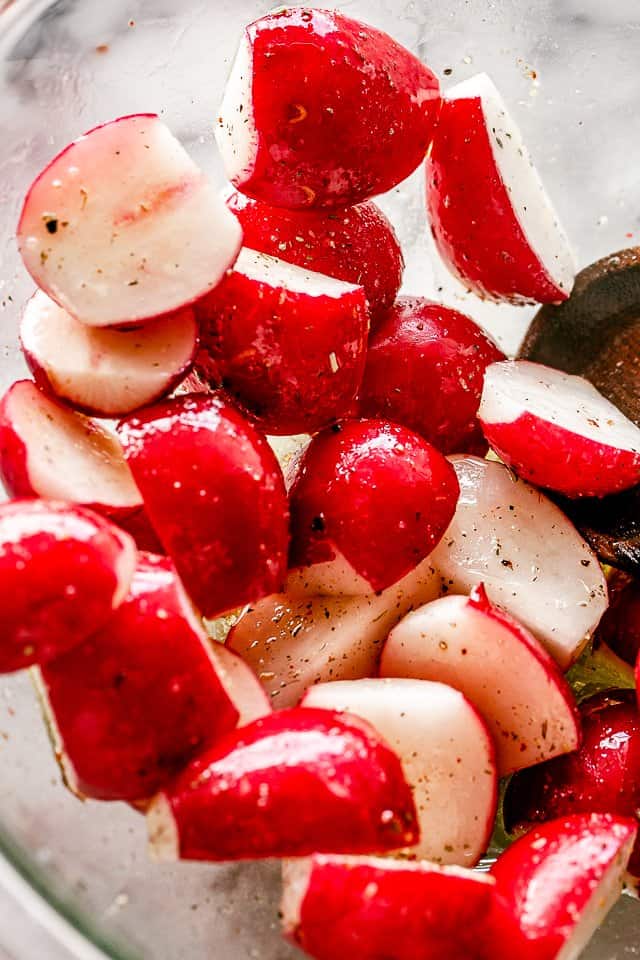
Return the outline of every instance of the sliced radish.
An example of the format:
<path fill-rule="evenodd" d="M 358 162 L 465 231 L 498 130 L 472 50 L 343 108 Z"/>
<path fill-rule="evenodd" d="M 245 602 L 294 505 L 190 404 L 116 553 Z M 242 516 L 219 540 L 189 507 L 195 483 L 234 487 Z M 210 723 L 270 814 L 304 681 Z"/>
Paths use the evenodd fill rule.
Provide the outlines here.
<path fill-rule="evenodd" d="M 118 437 L 103 425 L 72 410 L 40 392 L 32 380 L 14 382 L 0 402 L 0 474 L 9 495 L 22 497 L 41 496 L 87 505 L 117 520 L 124 519 L 142 508 L 142 498 L 123 455 Z"/>
<path fill-rule="evenodd" d="M 221 682 L 239 713 L 237 725 L 244 726 L 272 712 L 270 701 L 262 685 L 254 672 L 246 662 L 237 654 L 220 643 L 214 642 L 211 646 L 210 654 L 214 663 Z"/>
<path fill-rule="evenodd" d="M 400 297 L 370 338 L 363 381 L 359 395 L 359 411 L 363 416 L 387 418 L 413 430 L 445 454 L 466 452 L 484 455 L 488 448 L 477 420 L 484 373 L 489 364 L 504 359 L 504 355 L 481 329 L 468 317 L 443 305 L 415 297 Z"/>
<path fill-rule="evenodd" d="M 367 720 L 393 748 L 400 758 L 407 781 L 413 789 L 420 827 L 420 843 L 404 853 L 412 858 L 426 859 L 439 863 L 473 867 L 486 850 L 494 825 L 497 803 L 497 776 L 494 745 L 487 726 L 473 705 L 458 691 L 449 686 L 424 680 L 376 678 L 318 684 L 308 690 L 301 702 L 301 706 L 346 711 Z"/>
<path fill-rule="evenodd" d="M 132 539 L 107 520 L 86 509 L 54 501 L 36 500 L 16 500 L 0 506 L 0 672 L 10 672 L 38 663 L 45 663 L 71 649 L 103 626 L 122 603 L 130 586 L 136 563 L 136 550 Z"/>
<path fill-rule="evenodd" d="M 299 266 L 346 282 L 363 286 L 367 299 L 372 320 L 379 318 L 392 306 L 401 284 L 404 267 L 402 251 L 393 227 L 380 208 L 371 201 L 341 211 L 327 212 L 293 211 L 268 205 L 234 190 L 227 199 L 228 206 L 238 218 L 243 229 L 245 246 Z"/>
<path fill-rule="evenodd" d="M 441 581 L 427 559 L 401 581 L 381 594 L 355 597 L 338 596 L 322 597 L 308 595 L 301 589 L 294 595 L 279 594 L 267 598 L 247 610 L 230 632 L 227 643 L 254 669 L 276 708 L 293 706 L 312 684 L 324 681 L 362 678 L 375 674 L 382 643 L 391 628 L 411 609 L 437 597 Z"/>
<path fill-rule="evenodd" d="M 433 235 L 444 262 L 465 284 L 481 296 L 518 303 L 539 302 L 560 302 L 568 297 L 572 289 L 576 268 L 568 241 L 518 130 L 494 84 L 486 74 L 480 74 L 450 89 L 443 103 L 431 150 L 427 158 L 427 204 Z"/>
<path fill-rule="evenodd" d="M 512 360 L 490 365 L 486 371 L 479 416 L 486 438 L 502 459 L 526 480 L 570 496 L 601 496 L 621 491 L 640 483 L 640 430 L 586 380 L 542 365 L 523 360 Z"/>
<path fill-rule="evenodd" d="M 637 825 L 634 821 L 607 814 L 592 813 L 568 816 L 536 828 L 505 851 L 492 869 L 500 915 L 519 924 L 523 937 L 522 948 L 512 955 L 532 960 L 577 960 L 621 893 L 626 865 L 637 833 Z"/>
<path fill-rule="evenodd" d="M 386 859 L 315 854 L 311 859 L 286 863 L 283 870 L 284 888 L 281 910 L 285 935 L 316 960 L 334 960 L 345 957 L 355 960 L 445 960 L 485 960 L 489 957 L 493 931 L 489 925 L 496 884 L 489 875 L 454 867 L 441 867 L 427 862 L 401 863 Z"/>
<path fill-rule="evenodd" d="M 315 437 L 299 459 L 290 490 L 291 530 L 290 567 L 301 569 L 310 592 L 323 594 L 339 589 L 346 594 L 367 593 L 386 589 L 416 567 L 436 546 L 454 515 L 459 491 L 455 472 L 448 461 L 433 447 L 411 431 L 386 420 L 354 420 L 343 422 Z M 339 585 L 330 561 L 335 561 L 344 569 L 344 582 Z"/>
<path fill-rule="evenodd" d="M 171 132 L 154 114 L 142 114 L 120 118 L 92 129 L 60 152 L 38 176 L 27 192 L 17 232 L 20 252 L 27 268 L 38 286 L 71 314 L 92 326 L 122 325 L 157 318 L 191 303 L 214 287 L 237 256 L 241 243 L 241 228 L 222 200 Z"/>
<path fill-rule="evenodd" d="M 198 340 L 198 330 L 193 312 L 189 307 L 136 330 L 97 329 L 78 321 L 40 290 L 27 302 L 20 328 L 21 343 L 27 362 L 38 384 L 75 407 L 100 416 L 115 417 L 129 413 L 164 396 L 185 377 L 195 353 Z"/>
<path fill-rule="evenodd" d="M 563 669 L 568 668 L 584 648 L 607 606 L 606 581 L 596 557 L 561 511 L 539 491 L 518 479 L 502 464 L 471 457 L 451 457 L 462 491 L 452 523 L 431 558 L 441 575 L 444 588 L 456 593 L 466 593 L 483 582 L 489 598 L 512 614 L 539 639 Z"/>
<path fill-rule="evenodd" d="M 404 779 L 399 760 L 367 723 L 326 710 L 294 709 L 268 715 L 222 739 L 216 746 L 193 761 L 175 781 L 152 802 L 148 816 L 152 851 L 158 859 L 232 860 L 307 855 L 315 851 L 374 852 L 397 848 L 417 840 L 418 830 L 411 791 Z"/>
<path fill-rule="evenodd" d="M 284 435 L 315 431 L 348 414 L 362 379 L 369 325 L 367 304 L 363 289 L 245 248 L 231 271 L 217 289 L 198 304 L 196 310 L 201 332 L 201 347 L 194 366 L 201 379 L 213 387 L 224 384 L 265 432 Z"/>
<path fill-rule="evenodd" d="M 334 11 L 284 6 L 249 25 L 244 32 L 220 109 L 217 136 L 228 178 L 245 193 L 279 207 L 304 208 L 349 206 L 389 190 L 419 166 L 431 141 L 440 103 L 438 79 L 424 64 L 386 34 Z"/>
<path fill-rule="evenodd" d="M 282 472 L 267 442 L 222 394 L 183 396 L 152 407 L 123 421 L 119 430 L 128 463 L 143 495 L 147 514 L 167 552 L 171 556 L 191 598 L 205 616 L 212 618 L 273 592 L 282 586 L 285 577 L 288 534 L 288 509 Z"/>
<path fill-rule="evenodd" d="M 410 677 L 441 682 L 461 691 L 478 709 L 486 721 L 496 743 L 498 772 L 501 777 L 550 758 L 577 749 L 580 739 L 579 718 L 571 690 L 553 659 L 528 631 L 489 602 L 481 585 L 469 597 L 449 596 L 431 602 L 404 618 L 391 632 L 383 650 L 379 673 L 383 677 Z"/>

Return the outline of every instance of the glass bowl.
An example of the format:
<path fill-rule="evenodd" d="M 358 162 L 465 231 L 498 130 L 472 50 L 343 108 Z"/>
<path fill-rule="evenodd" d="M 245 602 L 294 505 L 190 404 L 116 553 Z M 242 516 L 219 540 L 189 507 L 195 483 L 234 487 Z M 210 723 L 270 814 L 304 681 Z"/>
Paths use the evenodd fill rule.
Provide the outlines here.
<path fill-rule="evenodd" d="M 19 675 L 0 682 L 0 946 L 14 958 L 105 958 L 284 960 L 297 954 L 280 940 L 278 925 L 279 872 L 277 864 L 156 866 L 147 861 L 144 819 L 122 804 L 79 803 L 63 788 L 27 675 Z M 32 285 L 18 260 L 13 235 L 21 198 L 33 175 L 68 141 L 100 121 L 140 111 L 158 111 L 209 174 L 223 183 L 212 134 L 218 101 L 241 28 L 273 4 L 249 0 L 0 0 L 0 373 L 2 389 L 24 372 L 16 337 L 17 314 Z M 640 59 L 640 4 L 633 0 L 406 0 L 346 0 L 338 5 L 349 14 L 386 29 L 429 63 L 449 83 L 483 70 L 490 72 L 513 109 L 574 244 L 581 266 L 611 251 L 632 245 L 640 230 L 640 180 L 633 148 L 639 146 Z M 406 292 L 427 295 L 460 306 L 488 328 L 508 350 L 515 350 L 531 315 L 531 310 L 487 305 L 465 295 L 437 260 L 426 226 L 420 173 L 381 201 L 397 227 L 407 254 Z M 585 954 L 590 960 L 620 960 L 638 955 L 640 906 L 624 897 Z"/>

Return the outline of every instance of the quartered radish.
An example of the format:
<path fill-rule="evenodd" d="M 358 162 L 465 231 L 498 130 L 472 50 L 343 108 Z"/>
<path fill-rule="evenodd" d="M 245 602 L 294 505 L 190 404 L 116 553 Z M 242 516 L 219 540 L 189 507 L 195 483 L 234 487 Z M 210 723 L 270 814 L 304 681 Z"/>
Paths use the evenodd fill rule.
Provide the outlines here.
<path fill-rule="evenodd" d="M 99 329 L 80 322 L 40 290 L 27 303 L 20 326 L 20 338 L 25 357 L 38 385 L 75 407 L 98 416 L 115 417 L 127 414 L 164 396 L 186 376 L 197 347 L 198 329 L 192 309 L 187 308 L 134 330 Z"/>
<path fill-rule="evenodd" d="M 620 491 L 640 483 L 640 428 L 630 421 L 588 381 L 542 365 L 523 360 L 511 360 L 490 365 L 486 370 L 479 416 L 486 439 L 505 462 L 526 480 L 570 496 L 602 496 Z"/>
<path fill-rule="evenodd" d="M 321 597 L 305 594 L 302 581 L 295 584 L 295 593 L 274 595 L 266 598 L 248 609 L 232 629 L 227 642 L 256 672 L 275 708 L 294 706 L 311 684 L 324 681 L 362 678 L 375 674 L 382 644 L 390 630 L 409 610 L 439 596 L 440 580 L 428 558 L 400 582 L 382 593 L 356 597 L 338 596 Z"/>
<path fill-rule="evenodd" d="M 413 430 L 444 453 L 470 453 L 485 455 L 487 445 L 477 420 L 484 373 L 487 365 L 505 359 L 503 354 L 481 328 L 465 315 L 446 306 L 419 297 L 400 297 L 370 337 L 363 380 L 359 395 L 359 411 L 363 416 L 384 418 L 400 423 Z"/>
<path fill-rule="evenodd" d="M 28 189 L 17 230 L 19 249 L 26 267 L 39 287 L 68 312 L 90 326 L 126 325 L 162 316 L 187 305 L 213 288 L 236 258 L 241 244 L 241 228 L 223 201 L 175 137 L 155 114 L 140 114 L 120 118 L 97 127 L 70 144 L 50 162 Z"/>
<path fill-rule="evenodd" d="M 285 577 L 288 536 L 288 509 L 283 477 L 277 461 L 265 438 L 249 424 L 223 394 L 183 396 L 149 408 L 122 421 L 119 431 L 127 460 L 143 496 L 147 514 L 167 552 L 172 558 L 190 596 L 204 616 L 212 618 L 281 589 Z"/>
<path fill-rule="evenodd" d="M 38 663 L 46 663 L 80 643 L 104 625 L 122 603 L 130 586 L 136 563 L 136 550 L 133 540 L 107 520 L 84 508 L 46 500 L 14 500 L 0 506 L 0 672 L 10 672 Z"/>
<path fill-rule="evenodd" d="M 444 684 L 424 680 L 376 678 L 318 684 L 308 690 L 301 702 L 301 706 L 344 711 L 367 720 L 393 748 L 401 760 L 406 779 L 413 789 L 420 827 L 420 843 L 404 853 L 409 857 L 469 867 L 474 866 L 485 851 L 494 826 L 497 800 L 497 778 L 494 744 L 486 724 L 474 706 L 458 691 Z"/>
<path fill-rule="evenodd" d="M 607 606 L 606 581 L 596 557 L 561 511 L 539 491 L 518 479 L 502 464 L 473 457 L 455 456 L 451 458 L 462 491 L 452 523 L 432 555 L 432 561 L 441 574 L 443 587 L 454 593 L 466 593 L 483 582 L 489 598 L 512 614 L 538 638 L 564 670 L 568 668 L 584 648 Z"/>
<path fill-rule="evenodd" d="M 439 251 L 445 263 L 467 286 L 483 297 L 520 303 L 555 303 L 566 299 L 571 292 L 576 268 L 568 241 L 518 130 L 494 84 L 486 74 L 480 74 L 449 89 L 444 100 L 431 150 L 427 158 L 427 202 L 432 231 Z"/>
<path fill-rule="evenodd" d="M 477 708 L 485 719 L 496 745 L 498 773 L 502 778 L 517 770 L 576 749 L 580 740 L 579 718 L 571 690 L 555 662 L 529 631 L 489 602 L 481 585 L 469 596 L 447 596 L 429 603 L 404 618 L 391 632 L 384 647 L 380 667 L 381 677 L 408 677 L 441 682 L 461 691 Z"/>
<path fill-rule="evenodd" d="M 170 559 L 142 554 L 127 597 L 106 625 L 75 649 L 41 669 L 40 683 L 45 709 L 67 784 L 77 794 L 103 800 L 141 801 L 151 797 L 195 757 L 236 726 L 242 706 L 209 650 L 210 642 L 181 585 Z"/>
<path fill-rule="evenodd" d="M 122 448 L 117 436 L 105 426 L 71 409 L 41 392 L 31 380 L 14 382 L 0 402 L 0 475 L 9 495 L 21 497 L 40 496 L 87 505 L 120 522 L 142 508 L 142 498 L 123 455 Z"/>
<path fill-rule="evenodd" d="M 359 387 L 363 373 L 369 322 L 366 299 L 363 289 L 246 248 L 218 288 L 195 307 L 201 333 L 201 345 L 194 368 L 202 380 L 213 387 L 224 385 L 263 430 L 271 434 L 285 435 L 314 432 L 348 413 Z"/>
<path fill-rule="evenodd" d="M 419 166 L 430 144 L 440 105 L 438 81 L 433 72 L 387 34 L 334 11 L 300 7 L 282 7 L 246 27 L 224 95 L 217 128 L 217 138 L 228 177 L 241 191 L 273 205 L 291 208 L 347 207 L 391 189 Z"/>
<path fill-rule="evenodd" d="M 384 590 L 415 568 L 436 546 L 453 517 L 459 492 L 456 476 L 451 464 L 433 447 L 412 431 L 388 421 L 376 420 L 353 420 L 343 422 L 315 437 L 297 462 L 290 489 L 291 528 L 290 567 L 300 568 L 309 592 L 358 594 Z M 334 563 L 340 566 L 343 576 L 337 577 Z"/>
<path fill-rule="evenodd" d="M 299 266 L 364 288 L 372 320 L 379 318 L 392 306 L 401 284 L 404 267 L 402 251 L 393 227 L 380 208 L 371 201 L 333 212 L 289 210 L 268 205 L 234 190 L 227 198 L 227 204 L 239 220 L 243 230 L 245 246 Z"/>
<path fill-rule="evenodd" d="M 368 724 L 327 710 L 296 709 L 273 713 L 225 737 L 195 760 L 150 804 L 148 819 L 152 851 L 158 859 L 231 860 L 309 855 L 315 851 L 376 852 L 399 848 L 418 839 L 418 829 L 411 791 L 404 779 L 399 760 Z"/>
<path fill-rule="evenodd" d="M 210 653 L 221 681 L 228 695 L 239 713 L 237 726 L 244 726 L 272 712 L 270 700 L 257 676 L 248 664 L 237 654 L 229 648 L 218 642 L 209 643 Z"/>

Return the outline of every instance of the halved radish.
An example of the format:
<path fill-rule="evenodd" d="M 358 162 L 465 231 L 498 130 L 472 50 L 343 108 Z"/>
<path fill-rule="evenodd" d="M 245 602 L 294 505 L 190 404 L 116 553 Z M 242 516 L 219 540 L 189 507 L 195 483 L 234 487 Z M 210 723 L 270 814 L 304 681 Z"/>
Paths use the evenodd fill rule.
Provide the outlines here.
<path fill-rule="evenodd" d="M 495 881 L 488 875 L 456 867 L 442 867 L 423 861 L 418 863 L 400 862 L 379 858 L 316 854 L 308 860 L 286 862 L 283 871 L 284 889 L 281 909 L 285 936 L 317 960 L 383 960 L 484 960 L 497 955 L 494 931 L 489 923 L 495 892 Z"/>
<path fill-rule="evenodd" d="M 376 678 L 318 684 L 308 690 L 301 702 L 301 706 L 344 711 L 367 720 L 393 748 L 401 760 L 405 776 L 413 790 L 420 828 L 420 843 L 405 852 L 405 856 L 439 863 L 473 867 L 486 850 L 494 825 L 497 803 L 497 776 L 494 744 L 486 724 L 474 706 L 458 691 L 447 685 L 424 680 Z"/>
<path fill-rule="evenodd" d="M 588 381 L 542 365 L 523 360 L 511 360 L 493 364 L 486 369 L 479 417 L 487 440 L 504 461 L 526 480 L 570 496 L 603 496 L 629 488 L 640 482 L 640 429 L 629 420 Z"/>
<path fill-rule="evenodd" d="M 84 508 L 46 500 L 16 500 L 0 506 L 0 672 L 10 672 L 38 663 L 45 663 L 71 649 L 103 626 L 122 603 L 128 591 L 136 565 L 136 550 L 133 540 L 107 520 Z"/>
<path fill-rule="evenodd" d="M 40 173 L 27 192 L 17 231 L 20 254 L 36 284 L 72 315 L 93 326 L 123 325 L 161 317 L 190 303 L 214 287 L 237 256 L 241 243 L 241 228 L 216 191 L 166 126 L 153 113 L 122 117 L 94 128 L 67 147 Z"/>
<path fill-rule="evenodd" d="M 216 667 L 221 682 L 239 714 L 237 725 L 244 726 L 272 712 L 269 698 L 255 673 L 243 659 L 229 648 L 218 642 L 211 642 L 210 647 L 210 654 Z"/>
<path fill-rule="evenodd" d="M 279 207 L 306 208 L 349 206 L 386 191 L 405 179 L 421 162 L 430 144 L 440 105 L 438 78 L 417 58 L 385 33 L 335 11 L 283 6 L 246 27 L 221 105 L 217 135 L 228 178 L 243 192 Z"/>
<path fill-rule="evenodd" d="M 41 392 L 31 380 L 14 382 L 0 402 L 0 475 L 9 495 L 22 497 L 41 496 L 87 505 L 117 520 L 124 520 L 142 508 L 142 498 L 123 455 L 122 447 L 116 435 L 103 425 L 72 410 Z"/>
<path fill-rule="evenodd" d="M 453 517 L 459 492 L 456 476 L 451 464 L 433 447 L 412 431 L 386 420 L 350 420 L 334 426 L 313 439 L 299 460 L 290 490 L 291 528 L 290 568 L 300 568 L 309 592 L 357 594 L 384 590 L 407 574 L 431 553 Z M 343 583 L 338 583 L 333 565 L 334 561 L 343 567 Z"/>
<path fill-rule="evenodd" d="M 527 630 L 488 601 L 484 588 L 480 585 L 469 597 L 449 596 L 431 602 L 405 617 L 391 632 L 384 647 L 380 667 L 381 677 L 410 677 L 441 682 L 460 690 L 478 709 L 486 721 L 496 743 L 498 772 L 501 777 L 577 748 L 580 740 L 579 717 L 571 690 L 553 659 Z"/>
<path fill-rule="evenodd" d="M 304 212 L 273 207 L 233 190 L 227 198 L 227 205 L 238 218 L 243 229 L 245 246 L 299 266 L 364 288 L 373 322 L 392 306 L 401 284 L 404 267 L 403 254 L 393 227 L 380 208 L 371 201 L 342 210 L 330 212 Z"/>
<path fill-rule="evenodd" d="M 22 317 L 20 332 L 21 344 L 28 364 L 38 385 L 77 408 L 99 416 L 116 417 L 129 413 L 164 396 L 185 377 L 195 353 L 198 340 L 198 329 L 192 309 L 187 308 L 140 328 L 125 330 L 102 329 L 91 327 L 77 320 L 39 290 L 28 302 Z"/>
<path fill-rule="evenodd" d="M 300 582 L 295 594 L 279 594 L 266 598 L 247 610 L 230 632 L 227 643 L 254 669 L 276 708 L 293 706 L 312 684 L 324 681 L 362 678 L 375 674 L 382 644 L 393 626 L 411 609 L 439 596 L 440 580 L 428 558 L 401 581 L 380 594 L 355 597 L 337 596 L 318 597 L 306 594 Z"/>
<path fill-rule="evenodd" d="M 414 802 L 397 757 L 366 722 L 327 710 L 295 709 L 271 714 L 227 736 L 193 762 L 150 804 L 148 819 L 152 853 L 159 859 L 232 860 L 272 857 L 304 856 L 314 852 L 376 852 L 399 848 L 418 839 Z"/>
<path fill-rule="evenodd" d="M 433 235 L 444 262 L 465 284 L 481 296 L 518 303 L 563 301 L 570 295 L 576 269 L 568 241 L 518 130 L 494 84 L 486 74 L 480 74 L 452 88 L 444 100 L 431 150 L 427 158 L 427 204 Z"/>
<path fill-rule="evenodd" d="M 607 590 L 604 575 L 596 557 L 561 511 L 539 491 L 518 479 L 502 464 L 473 457 L 457 456 L 451 458 L 461 489 L 457 510 L 451 525 L 432 555 L 432 562 L 440 572 L 444 588 L 454 593 L 467 593 L 482 582 L 491 601 L 500 605 L 533 632 L 563 669 L 568 668 L 584 648 L 607 606 Z"/>
<path fill-rule="evenodd" d="M 362 380 L 369 324 L 368 311 L 363 289 L 245 248 L 236 264 L 217 289 L 195 307 L 201 333 L 201 346 L 194 369 L 212 387 L 224 385 L 266 433 L 283 435 L 314 432 L 348 413 Z"/>

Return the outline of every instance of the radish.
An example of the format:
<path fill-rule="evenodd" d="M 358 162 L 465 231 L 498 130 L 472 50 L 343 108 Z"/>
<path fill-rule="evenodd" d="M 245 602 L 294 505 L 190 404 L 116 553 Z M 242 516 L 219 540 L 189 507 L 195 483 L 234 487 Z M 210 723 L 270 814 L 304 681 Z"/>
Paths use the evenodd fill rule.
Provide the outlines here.
<path fill-rule="evenodd" d="M 640 583 L 624 574 L 616 571 L 609 579 L 610 606 L 601 620 L 598 632 L 599 639 L 603 641 L 626 663 L 634 667 L 640 653 Z"/>
<path fill-rule="evenodd" d="M 348 594 L 367 593 L 386 589 L 415 568 L 436 546 L 453 517 L 459 492 L 455 471 L 441 454 L 415 434 L 401 426 L 380 420 L 353 420 L 337 425 L 314 438 L 299 460 L 290 489 L 291 531 L 290 566 L 302 568 L 310 591 L 320 593 L 334 591 Z M 344 584 L 335 583 L 333 560 L 345 567 Z"/>
<path fill-rule="evenodd" d="M 576 814 L 552 821 L 531 831 L 502 854 L 491 871 L 497 883 L 495 890 L 498 904 L 497 935 L 500 931 L 500 915 L 507 923 L 514 919 L 521 928 L 523 943 L 512 955 L 529 960 L 576 960 L 621 894 L 625 869 L 638 831 L 635 821 L 604 813 Z"/>
<path fill-rule="evenodd" d="M 431 602 L 405 617 L 391 632 L 383 650 L 380 667 L 381 677 L 407 677 L 441 682 L 461 691 L 478 709 L 486 721 L 496 743 L 498 774 L 503 777 L 517 770 L 576 749 L 580 741 L 579 718 L 571 690 L 553 659 L 527 630 L 488 601 L 484 587 L 474 588 L 470 597 L 448 596 Z"/>
<path fill-rule="evenodd" d="M 19 249 L 26 267 L 38 286 L 68 312 L 89 325 L 98 327 L 131 324 L 160 317 L 191 303 L 215 286 L 238 254 L 242 234 L 238 222 L 175 137 L 155 114 L 126 116 L 94 128 L 61 151 L 38 176 L 28 190 L 17 230 Z"/>
<path fill-rule="evenodd" d="M 108 521 L 86 509 L 53 501 L 37 500 L 16 500 L 0 506 L 0 672 L 9 672 L 52 660 L 83 641 L 106 623 L 124 600 L 136 566 L 136 550 L 132 539 Z"/>
<path fill-rule="evenodd" d="M 240 704 L 235 702 L 215 659 L 210 655 L 208 638 L 180 584 L 170 559 L 141 554 L 128 596 L 106 625 L 80 646 L 42 668 L 40 678 L 43 701 L 67 783 L 76 794 L 102 800 L 141 801 L 151 797 L 196 756 L 237 725 Z"/>
<path fill-rule="evenodd" d="M 440 108 L 439 85 L 436 76 L 408 51 L 383 32 L 333 11 L 299 7 L 279 8 L 245 28 L 220 109 L 217 136 L 228 178 L 244 193 L 271 204 L 294 209 L 350 206 L 391 189 L 417 168 L 429 147 Z"/>
<path fill-rule="evenodd" d="M 445 588 L 454 593 L 467 593 L 482 582 L 491 601 L 503 607 L 538 638 L 564 670 L 579 657 L 607 606 L 606 581 L 595 556 L 560 510 L 540 492 L 514 476 L 501 464 L 470 457 L 451 457 L 462 490 L 456 514 L 447 532 L 432 555 L 432 562 L 439 571 Z"/>
<path fill-rule="evenodd" d="M 325 710 L 295 709 L 271 714 L 220 740 L 217 745 L 192 762 L 150 805 L 148 819 L 152 851 L 158 859 L 233 860 L 306 855 L 316 851 L 358 852 L 387 851 L 415 842 L 419 835 L 410 787 L 405 782 L 399 760 L 366 723 Z"/>
<path fill-rule="evenodd" d="M 344 957 L 359 960 L 488 960 L 493 933 L 488 921 L 492 910 L 496 882 L 489 875 L 454 867 L 442 867 L 423 861 L 418 863 L 400 862 L 379 858 L 316 854 L 308 860 L 287 862 L 284 868 L 284 890 L 281 910 L 285 935 L 316 960 L 336 960 Z"/>
<path fill-rule="evenodd" d="M 373 322 L 392 306 L 401 284 L 404 267 L 402 251 L 393 227 L 380 208 L 373 201 L 333 212 L 309 212 L 273 207 L 233 190 L 226 203 L 239 220 L 243 230 L 245 246 L 299 266 L 364 288 Z"/>
<path fill-rule="evenodd" d="M 363 289 L 245 248 L 233 269 L 216 290 L 197 305 L 196 314 L 200 324 L 201 346 L 194 366 L 201 379 L 214 388 L 223 384 L 265 432 L 281 435 L 314 432 L 348 413 L 362 380 L 369 323 L 367 306 Z"/>
<path fill-rule="evenodd" d="M 581 703 L 583 742 L 579 751 L 550 761 L 517 774 L 510 782 L 504 801 L 505 826 L 510 833 L 526 830 L 541 822 L 575 813 L 604 812 L 640 820 L 640 716 L 634 690 L 619 690 L 593 696 Z M 640 878 L 640 842 L 636 842 L 629 865 L 630 875 Z"/>
<path fill-rule="evenodd" d="M 623 490 L 640 483 L 640 430 L 586 380 L 537 364 L 522 360 L 491 364 L 486 370 L 479 417 L 486 438 L 505 463 L 526 480 L 570 496 L 602 496 Z"/>
<path fill-rule="evenodd" d="M 484 373 L 489 364 L 504 359 L 504 355 L 490 339 L 469 317 L 445 306 L 418 297 L 400 297 L 370 337 L 363 382 L 359 394 L 359 411 L 363 416 L 387 418 L 413 430 L 444 453 L 468 452 L 485 455 L 487 445 L 477 420 Z"/>
<path fill-rule="evenodd" d="M 570 295 L 576 269 L 568 241 L 518 130 L 494 84 L 486 74 L 480 74 L 452 88 L 444 100 L 431 150 L 427 158 L 427 205 L 434 239 L 445 264 L 467 286 L 482 297 L 519 303 L 557 303 Z"/>
<path fill-rule="evenodd" d="M 186 308 L 140 329 L 130 330 L 99 329 L 79 322 L 44 293 L 38 290 L 28 302 L 21 321 L 20 336 L 25 357 L 38 385 L 78 409 L 101 416 L 116 417 L 127 414 L 164 396 L 185 377 L 196 350 L 198 333 L 193 311 Z"/>
<path fill-rule="evenodd" d="M 210 653 L 221 681 L 228 695 L 239 713 L 237 726 L 244 726 L 272 712 L 270 701 L 263 687 L 254 672 L 240 656 L 219 642 L 213 642 L 210 646 Z"/>
<path fill-rule="evenodd" d="M 319 684 L 307 690 L 300 706 L 346 711 L 369 722 L 393 748 L 400 758 L 406 779 L 413 789 L 420 828 L 420 843 L 404 853 L 413 858 L 472 867 L 486 850 L 494 826 L 497 802 L 497 777 L 494 745 L 486 724 L 471 703 L 459 692 L 444 684 L 412 679 L 362 679 Z"/>
<path fill-rule="evenodd" d="M 324 681 L 362 678 L 375 674 L 382 644 L 393 626 L 411 609 L 438 596 L 440 581 L 428 558 L 401 581 L 381 594 L 355 597 L 334 596 L 320 597 L 306 594 L 300 589 L 293 595 L 280 594 L 266 598 L 247 610 L 230 632 L 227 643 L 256 671 L 275 708 L 294 706 L 311 684 Z"/>
<path fill-rule="evenodd" d="M 42 496 L 87 505 L 117 521 L 123 520 L 141 510 L 142 498 L 125 460 L 118 438 L 103 425 L 72 410 L 40 392 L 32 381 L 24 380 L 13 383 L 0 402 L 0 475 L 9 495 L 16 497 Z"/>
<path fill-rule="evenodd" d="M 266 440 L 244 419 L 222 393 L 211 396 L 187 395 L 151 407 L 122 421 L 119 432 L 129 465 L 144 498 L 146 512 L 163 545 L 172 558 L 190 596 L 205 617 L 211 618 L 276 591 L 284 582 L 288 536 L 288 511 L 284 483 L 279 465 Z"/>

